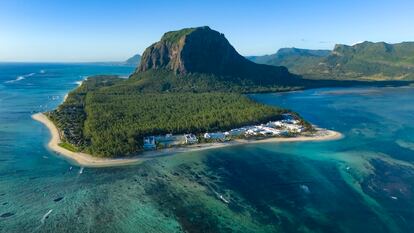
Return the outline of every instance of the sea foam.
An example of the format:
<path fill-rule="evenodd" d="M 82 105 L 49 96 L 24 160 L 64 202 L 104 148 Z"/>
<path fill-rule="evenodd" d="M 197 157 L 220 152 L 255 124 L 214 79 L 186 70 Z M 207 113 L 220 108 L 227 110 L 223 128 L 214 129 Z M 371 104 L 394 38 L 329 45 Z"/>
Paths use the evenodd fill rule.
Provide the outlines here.
<path fill-rule="evenodd" d="M 23 80 L 28 77 L 34 76 L 36 73 L 30 73 L 28 74 L 19 76 L 18 75 L 16 79 L 12 80 L 5 81 L 4 83 L 12 83 L 17 82 Z"/>
<path fill-rule="evenodd" d="M 79 87 L 83 82 L 83 80 L 79 80 L 81 81 L 76 81 L 75 84 L 77 84 Z"/>

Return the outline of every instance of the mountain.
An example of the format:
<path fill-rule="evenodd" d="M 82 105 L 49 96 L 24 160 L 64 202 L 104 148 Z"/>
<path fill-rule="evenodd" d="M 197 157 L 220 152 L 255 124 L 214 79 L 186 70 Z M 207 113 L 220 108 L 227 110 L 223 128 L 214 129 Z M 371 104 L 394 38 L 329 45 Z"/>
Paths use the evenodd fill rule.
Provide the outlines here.
<path fill-rule="evenodd" d="M 243 93 L 285 91 L 316 87 L 363 85 L 373 85 L 372 82 L 303 79 L 288 72 L 285 67 L 257 64 L 244 58 L 236 51 L 222 34 L 207 27 L 198 27 L 165 33 L 161 40 L 146 49 L 134 74 L 127 79 L 107 75 L 88 78 L 76 89 L 68 94 L 65 100 L 56 110 L 46 113 L 59 129 L 64 147 L 76 151 L 80 151 L 103 157 L 117 157 L 134 154 L 143 150 L 143 139 L 150 135 L 194 133 L 200 136 L 205 132 L 223 131 L 247 125 L 258 124 L 271 120 L 282 119 L 282 114 L 289 111 L 271 106 L 267 106 L 255 102 Z M 327 52 L 294 49 L 280 50 L 279 56 L 292 57 L 320 57 Z M 325 59 L 335 56 L 342 62 L 343 57 L 352 57 L 357 52 L 347 47 L 338 47 Z M 397 85 L 387 82 L 375 82 L 376 85 Z"/>
<path fill-rule="evenodd" d="M 127 65 L 134 66 L 138 66 L 141 60 L 141 55 L 137 54 L 133 56 L 128 59 L 124 62 Z"/>
<path fill-rule="evenodd" d="M 350 46 L 340 44 L 336 45 L 332 53 L 321 61 L 318 65 L 311 68 L 308 72 L 310 76 L 319 78 L 347 79 L 370 80 L 414 80 L 414 42 L 405 42 L 394 44 L 390 44 L 383 42 L 373 43 L 368 41 Z"/>
<path fill-rule="evenodd" d="M 323 58 L 328 56 L 332 52 L 329 50 L 316 50 L 293 48 L 281 48 L 275 54 L 260 56 L 254 56 L 246 57 L 250 60 L 257 63 L 278 66 L 284 66 L 288 68 L 292 72 L 298 74 L 302 74 L 318 64 Z"/>
<path fill-rule="evenodd" d="M 293 73 L 301 75 L 306 78 L 317 79 L 351 80 L 368 81 L 375 81 L 388 80 L 392 81 L 403 80 L 414 80 L 414 42 L 405 42 L 394 44 L 390 44 L 382 42 L 375 43 L 367 41 L 350 46 L 341 44 L 336 44 L 333 51 L 325 50 L 311 50 L 291 48 L 280 49 L 276 54 L 263 56 L 257 56 L 247 57 L 252 61 L 270 65 L 285 66 Z"/>
<path fill-rule="evenodd" d="M 296 76 L 291 74 L 285 67 L 257 64 L 245 58 L 238 53 L 229 42 L 224 35 L 205 26 L 206 27 L 189 28 L 165 33 L 159 42 L 154 43 L 144 51 L 141 62 L 135 73 L 138 74 L 143 73 L 148 71 L 159 70 L 169 71 L 182 76 L 196 74 L 213 75 L 220 81 L 228 81 L 247 82 L 253 84 L 292 85 L 300 79 Z"/>
<path fill-rule="evenodd" d="M 207 27 L 198 27 L 165 33 L 161 40 L 146 49 L 134 74 L 128 80 L 112 76 L 99 76 L 88 78 L 76 89 L 69 93 L 65 101 L 56 109 L 46 114 L 58 127 L 65 146 L 75 151 L 80 151 L 103 157 L 117 157 L 134 154 L 143 150 L 143 139 L 148 136 L 171 133 L 175 134 L 192 133 L 200 135 L 206 132 L 213 132 L 227 130 L 247 125 L 258 124 L 272 120 L 281 119 L 286 110 L 257 103 L 242 93 L 296 90 L 303 87 L 301 78 L 288 72 L 287 68 L 259 64 L 249 61 L 238 53 L 222 34 Z"/>

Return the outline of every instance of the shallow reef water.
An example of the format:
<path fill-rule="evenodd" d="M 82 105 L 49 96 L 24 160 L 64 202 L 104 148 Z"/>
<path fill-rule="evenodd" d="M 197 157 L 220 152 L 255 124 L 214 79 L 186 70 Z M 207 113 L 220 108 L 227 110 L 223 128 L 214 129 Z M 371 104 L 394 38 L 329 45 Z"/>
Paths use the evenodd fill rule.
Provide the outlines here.
<path fill-rule="evenodd" d="M 64 95 L 88 75 L 108 73 L 126 76 L 133 71 L 133 67 L 74 64 L 0 64 L 0 232 L 284 232 L 410 232 L 414 227 L 414 120 L 413 88 L 328 88 L 286 93 L 249 95 L 253 99 L 266 104 L 290 108 L 318 126 L 339 131 L 345 136 L 342 140 L 333 141 L 251 144 L 173 155 L 146 161 L 140 164 L 121 167 L 103 168 L 82 168 L 69 163 L 47 149 L 46 144 L 50 136 L 46 128 L 29 118 L 33 112 L 53 109 L 61 102 Z"/>

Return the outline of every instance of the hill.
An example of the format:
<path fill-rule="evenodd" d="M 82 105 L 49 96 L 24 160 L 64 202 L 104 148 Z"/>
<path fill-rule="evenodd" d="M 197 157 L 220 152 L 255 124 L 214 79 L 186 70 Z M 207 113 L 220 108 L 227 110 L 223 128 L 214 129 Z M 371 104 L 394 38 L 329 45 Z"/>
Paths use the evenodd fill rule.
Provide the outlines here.
<path fill-rule="evenodd" d="M 223 35 L 207 27 L 199 27 L 165 33 L 161 40 L 147 48 L 135 73 L 128 79 L 122 79 L 115 76 L 102 76 L 90 77 L 79 87 L 70 93 L 64 103 L 55 110 L 46 114 L 60 130 L 65 147 L 103 157 L 117 157 L 134 154 L 143 150 L 143 140 L 146 136 L 172 133 L 172 134 L 213 132 L 280 119 L 286 110 L 257 103 L 241 93 L 255 92 L 295 90 L 301 88 L 301 78 L 288 72 L 286 68 L 255 64 L 238 54 Z"/>
<path fill-rule="evenodd" d="M 390 44 L 382 42 L 375 43 L 366 41 L 362 43 L 356 44 L 351 46 L 339 44 L 331 51 L 325 50 L 311 50 L 291 48 L 284 49 L 280 49 L 276 54 L 263 56 L 253 56 L 248 58 L 254 62 L 278 66 L 282 65 L 287 67 L 292 72 L 301 75 L 305 78 L 318 79 L 348 80 L 371 81 L 380 81 L 387 80 L 391 81 L 404 80 L 414 80 L 414 42 L 405 42 L 394 44 Z"/>
<path fill-rule="evenodd" d="M 170 71 L 179 76 L 185 76 L 191 74 L 199 74 L 212 75 L 216 77 L 218 81 L 224 81 L 256 85 L 293 86 L 300 84 L 300 78 L 292 74 L 284 67 L 257 64 L 248 60 L 239 54 L 228 41 L 224 35 L 207 27 L 200 27 L 196 28 L 190 28 L 177 31 L 173 31 L 165 33 L 159 42 L 153 44 L 144 51 L 141 62 L 136 71 L 136 75 L 151 70 L 161 70 Z"/>
<path fill-rule="evenodd" d="M 136 54 L 125 61 L 124 64 L 132 66 L 138 66 L 141 60 L 141 55 L 137 54 Z"/>
<path fill-rule="evenodd" d="M 406 42 L 395 44 L 390 44 L 382 42 L 375 43 L 371 42 L 364 42 L 352 46 L 344 45 L 336 45 L 331 54 L 325 58 L 316 66 L 309 70 L 308 74 L 313 77 L 340 79 L 377 80 L 414 80 L 414 42 Z"/>
<path fill-rule="evenodd" d="M 319 64 L 323 58 L 328 56 L 332 52 L 329 50 L 316 50 L 293 48 L 281 48 L 275 54 L 260 56 L 254 56 L 246 57 L 250 60 L 257 63 L 278 66 L 283 66 L 287 67 L 289 71 L 298 74 L 303 74 L 313 67 Z"/>

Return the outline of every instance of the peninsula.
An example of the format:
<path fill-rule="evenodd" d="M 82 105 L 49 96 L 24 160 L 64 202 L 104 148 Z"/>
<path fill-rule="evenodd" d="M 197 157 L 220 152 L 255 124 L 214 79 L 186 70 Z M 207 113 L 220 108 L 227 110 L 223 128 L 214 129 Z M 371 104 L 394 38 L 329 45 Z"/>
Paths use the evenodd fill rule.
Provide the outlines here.
<path fill-rule="evenodd" d="M 293 137 L 263 137 L 260 139 L 237 139 L 229 141 L 202 143 L 192 144 L 179 147 L 173 147 L 142 152 L 137 155 L 121 158 L 105 158 L 94 156 L 93 155 L 65 148 L 62 144 L 63 142 L 61 138 L 59 130 L 51 120 L 47 116 L 42 113 L 37 113 L 31 116 L 34 120 L 38 121 L 46 126 L 50 132 L 51 136 L 48 146 L 50 149 L 71 162 L 84 167 L 104 167 L 121 166 L 135 164 L 142 162 L 148 159 L 160 157 L 180 153 L 212 149 L 245 144 L 262 143 L 280 143 L 293 142 L 316 141 L 338 140 L 344 136 L 341 133 L 331 130 L 317 128 L 310 134 L 305 134 Z"/>
<path fill-rule="evenodd" d="M 316 129 L 297 114 L 288 110 L 261 104 L 250 99 L 245 93 L 285 91 L 302 89 L 304 81 L 299 76 L 292 74 L 284 67 L 256 64 L 243 57 L 236 51 L 222 34 L 207 27 L 198 27 L 179 30 L 165 33 L 161 40 L 146 49 L 136 70 L 128 79 L 105 75 L 90 77 L 68 95 L 64 102 L 55 110 L 42 114 L 37 114 L 32 117 L 45 124 L 53 134 L 49 145 L 53 150 L 72 159 L 81 165 L 94 166 L 122 165 L 137 162 L 147 158 L 185 151 L 199 150 L 247 143 L 337 139 L 341 134 L 328 130 Z"/>

